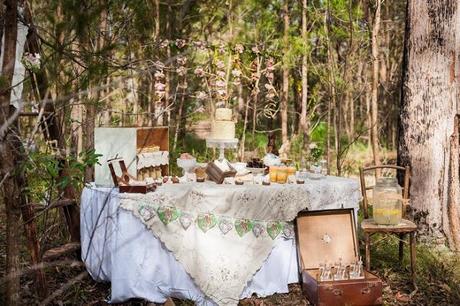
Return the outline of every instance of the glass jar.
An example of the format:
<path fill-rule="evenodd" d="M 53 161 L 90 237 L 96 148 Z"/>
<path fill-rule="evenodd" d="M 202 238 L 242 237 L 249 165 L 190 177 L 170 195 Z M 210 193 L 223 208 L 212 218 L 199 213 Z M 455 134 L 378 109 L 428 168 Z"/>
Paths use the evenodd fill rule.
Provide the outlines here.
<path fill-rule="evenodd" d="M 399 186 L 396 178 L 387 177 L 377 179 L 377 182 L 373 189 L 373 216 L 374 220 L 377 224 L 388 225 L 395 225 L 400 223 L 402 218 L 402 188 Z"/>
<path fill-rule="evenodd" d="M 284 166 L 280 167 L 279 167 L 277 171 L 277 175 L 276 182 L 280 184 L 284 184 L 287 182 L 288 174 L 288 167 Z"/>
<path fill-rule="evenodd" d="M 269 173 L 270 181 L 274 183 L 277 181 L 278 166 L 270 166 L 269 169 Z"/>

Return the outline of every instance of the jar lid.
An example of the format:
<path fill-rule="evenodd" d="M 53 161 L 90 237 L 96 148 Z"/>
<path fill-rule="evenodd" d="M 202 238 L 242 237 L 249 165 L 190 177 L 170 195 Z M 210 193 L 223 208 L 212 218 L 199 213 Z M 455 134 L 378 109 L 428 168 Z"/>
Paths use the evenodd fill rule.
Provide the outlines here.
<path fill-rule="evenodd" d="M 377 184 L 382 185 L 389 185 L 398 184 L 397 178 L 395 177 L 381 177 L 377 179 Z"/>

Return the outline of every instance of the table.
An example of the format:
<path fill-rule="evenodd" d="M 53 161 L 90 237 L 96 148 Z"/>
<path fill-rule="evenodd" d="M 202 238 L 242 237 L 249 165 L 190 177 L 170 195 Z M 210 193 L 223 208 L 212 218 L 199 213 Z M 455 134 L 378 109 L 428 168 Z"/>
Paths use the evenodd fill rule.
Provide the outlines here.
<path fill-rule="evenodd" d="M 262 254 L 255 254 L 254 257 L 260 257 L 260 263 L 255 264 L 254 271 L 249 273 L 248 282 L 244 282 L 241 287 L 235 287 L 238 293 L 236 297 L 219 296 L 220 292 L 212 291 L 197 278 L 190 275 L 190 263 L 182 258 L 177 259 L 177 253 L 171 252 L 165 245 L 161 231 L 155 232 L 132 211 L 126 209 L 125 195 L 119 194 L 116 189 L 88 187 L 83 190 L 81 201 L 82 256 L 89 272 L 96 281 L 111 281 L 111 302 L 121 302 L 135 297 L 161 303 L 169 296 L 193 300 L 200 305 L 213 305 L 218 304 L 235 305 L 239 298 L 249 297 L 254 293 L 261 297 L 277 293 L 288 292 L 287 284 L 298 282 L 298 275 L 295 242 L 280 235 L 272 241 L 266 237 L 261 248 L 269 251 Z M 307 207 L 312 210 L 351 207 L 357 209 L 360 198 L 359 185 L 355 180 L 331 177 L 316 181 L 308 180 L 304 188 L 309 199 Z M 258 197 L 272 193 L 288 191 L 289 186 L 219 186 L 196 184 L 180 184 L 160 187 L 152 196 L 158 196 L 164 193 L 180 194 L 188 196 L 199 188 L 209 188 L 216 197 L 233 197 L 246 191 L 257 192 L 257 188 L 264 188 Z M 191 228 L 185 232 L 193 237 L 204 236 L 208 242 L 223 236 L 216 228 L 204 234 L 201 230 Z M 228 213 L 232 206 L 222 209 L 223 204 L 214 203 L 216 198 L 206 205 L 204 198 L 195 197 L 195 201 L 206 209 L 213 205 L 217 214 Z M 240 240 L 231 242 L 237 245 L 246 241 L 259 243 L 260 239 L 255 239 L 252 233 L 246 233 Z M 280 209 L 279 219 L 292 218 L 292 211 Z M 191 246 L 191 254 L 199 253 L 199 244 L 201 240 L 197 239 Z M 191 261 L 201 270 L 199 258 Z M 234 240 L 237 235 L 233 233 L 225 239 Z M 237 217 L 241 210 L 230 212 Z M 187 199 L 184 203 L 183 208 L 191 203 Z M 244 214 L 252 214 L 248 207 Z M 263 217 L 268 214 L 256 212 Z M 214 283 L 211 276 L 210 286 Z M 158 221 L 156 226 L 163 226 Z M 216 266 L 217 271 L 222 267 Z M 176 227 L 180 226 L 176 220 Z"/>

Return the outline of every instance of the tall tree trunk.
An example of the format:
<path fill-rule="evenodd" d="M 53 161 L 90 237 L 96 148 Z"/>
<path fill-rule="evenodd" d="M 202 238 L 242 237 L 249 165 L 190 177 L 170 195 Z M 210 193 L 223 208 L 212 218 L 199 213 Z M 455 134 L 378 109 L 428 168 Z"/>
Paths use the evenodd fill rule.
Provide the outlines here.
<path fill-rule="evenodd" d="M 282 72 L 282 83 L 281 110 L 281 119 L 282 141 L 283 144 L 288 141 L 288 111 L 289 89 L 289 69 L 288 64 L 286 59 L 289 51 L 289 0 L 284 0 L 283 7 L 284 33 L 283 31 L 284 55 L 283 65 Z"/>
<path fill-rule="evenodd" d="M 308 155 L 309 133 L 309 122 L 307 122 L 307 109 L 308 87 L 308 51 L 307 47 L 308 43 L 307 41 L 308 37 L 307 30 L 307 0 L 302 0 L 302 25 L 301 32 L 303 47 L 304 45 L 302 58 L 301 77 L 302 88 L 301 97 L 301 111 L 299 125 L 299 134 L 303 135 L 303 154 Z"/>
<path fill-rule="evenodd" d="M 458 121 L 460 110 L 460 83 L 459 78 L 460 72 L 458 60 L 460 55 L 460 6 L 457 0 L 425 1 L 408 0 L 403 69 L 402 96 L 400 126 L 399 161 L 404 165 L 410 165 L 412 170 L 412 180 L 410 189 L 411 201 L 416 216 L 427 213 L 426 222 L 434 233 L 446 235 L 451 248 L 460 250 L 460 242 L 459 130 Z"/>
<path fill-rule="evenodd" d="M 372 48 L 372 92 L 370 109 L 371 113 L 370 131 L 371 141 L 374 163 L 376 165 L 380 165 L 379 149 L 378 132 L 379 131 L 378 124 L 378 97 L 379 75 L 379 40 L 378 38 L 380 29 L 381 7 L 382 0 L 377 0 L 376 3 L 377 6 L 374 18 L 373 26 L 372 31 L 372 42 L 371 40 Z M 377 171 L 377 175 L 380 173 Z"/>
<path fill-rule="evenodd" d="M 327 6 L 327 10 L 325 14 L 325 23 L 324 25 L 326 33 L 327 49 L 328 72 L 329 92 L 329 97 L 327 115 L 327 161 L 328 169 L 327 173 L 330 174 L 331 158 L 332 158 L 331 153 L 331 126 L 334 125 L 335 141 L 335 146 L 337 157 L 336 161 L 336 165 L 339 166 L 338 154 L 340 149 L 340 146 L 338 141 L 340 136 L 338 129 L 336 117 L 341 114 L 337 114 L 336 89 L 336 78 L 335 74 L 336 66 L 330 39 L 330 0 L 328 0 Z M 337 169 L 339 172 L 339 167 Z"/>
<path fill-rule="evenodd" d="M 14 127 L 14 124 L 7 129 L 5 134 L 0 134 L 0 179 L 3 183 L 3 194 L 6 212 L 7 246 L 7 255 L 6 272 L 8 276 L 6 288 L 6 305 L 21 305 L 20 293 L 20 284 L 19 271 L 20 267 L 19 256 L 20 230 L 20 217 L 21 193 L 18 177 L 14 172 L 16 165 L 17 157 L 15 145 L 17 141 L 15 132 L 10 130 Z M 5 2 L 5 27 L 4 50 L 2 68 L 2 75 L 3 81 L 0 90 L 0 126 L 2 129 L 6 125 L 9 118 L 11 109 L 10 102 L 12 81 L 14 72 L 16 48 L 17 30 L 17 14 L 18 4 L 17 0 L 9 0 Z"/>
<path fill-rule="evenodd" d="M 165 86 L 164 105 L 168 109 L 164 118 L 162 125 L 165 126 L 169 126 L 171 119 L 171 112 L 169 107 L 168 107 L 171 102 L 170 94 L 171 90 L 171 73 L 168 65 L 165 72 Z M 172 11 L 171 2 L 168 0 L 167 7 L 166 26 L 165 24 L 166 29 L 167 39 L 170 40 L 172 36 L 172 26 L 171 21 Z M 171 60 L 171 48 L 169 42 L 166 48 L 166 56 L 167 60 Z"/>

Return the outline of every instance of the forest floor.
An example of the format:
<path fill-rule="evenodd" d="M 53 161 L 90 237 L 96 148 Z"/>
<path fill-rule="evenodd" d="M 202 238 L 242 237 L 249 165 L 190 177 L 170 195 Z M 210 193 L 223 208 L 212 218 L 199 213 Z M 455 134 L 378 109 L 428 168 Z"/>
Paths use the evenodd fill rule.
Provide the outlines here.
<path fill-rule="evenodd" d="M 407 255 L 401 266 L 397 261 L 397 240 L 391 240 L 387 243 L 381 243 L 372 250 L 372 264 L 374 271 L 383 281 L 384 305 L 460 305 L 460 261 L 459 256 L 450 252 L 446 247 L 440 246 L 435 247 L 420 243 L 417 247 L 417 291 L 411 284 Z M 46 268 L 46 275 L 50 293 L 60 293 L 48 305 L 106 305 L 110 294 L 110 284 L 96 282 L 87 275 L 77 256 L 73 256 L 63 265 L 58 265 Z M 244 306 L 261 305 L 309 305 L 308 301 L 302 296 L 299 284 L 290 284 L 290 292 L 286 294 L 277 294 L 264 298 L 253 297 L 240 301 L 240 305 Z M 6 256 L 5 221 L 3 204 L 0 209 L 0 304 L 4 304 L 2 300 L 4 296 L 5 284 L 3 277 L 5 272 Z M 31 305 L 41 303 L 34 292 L 33 276 L 30 272 L 24 274 L 21 280 L 21 295 L 24 304 Z M 29 265 L 27 251 L 24 247 L 22 251 L 21 263 L 25 271 Z M 118 305 L 156 305 L 140 300 L 134 300 Z M 174 299 L 174 305 L 193 305 L 194 302 Z M 63 286 L 76 277 L 82 277 L 81 281 L 77 281 L 62 291 Z"/>

